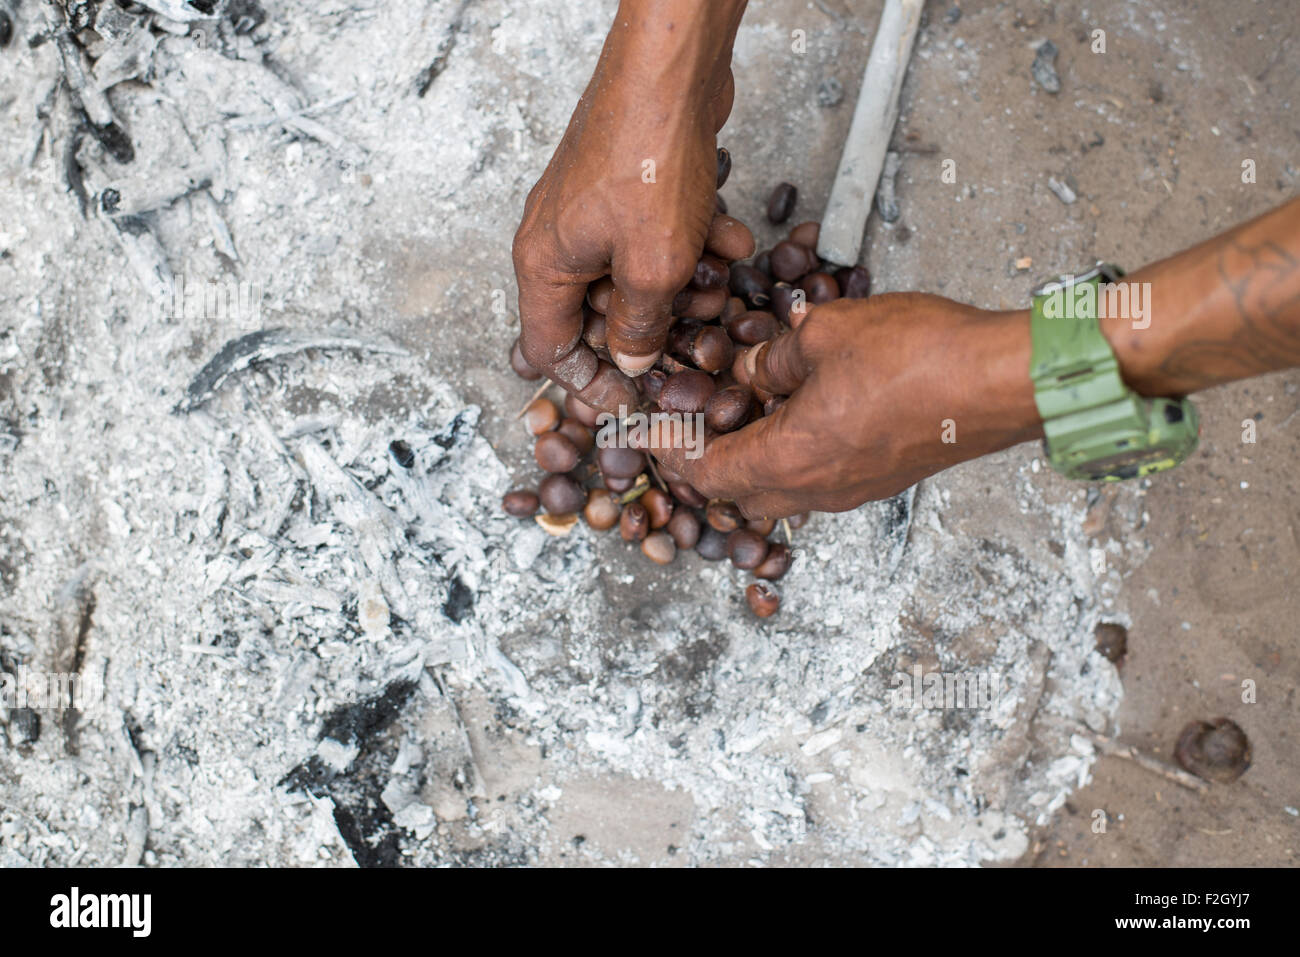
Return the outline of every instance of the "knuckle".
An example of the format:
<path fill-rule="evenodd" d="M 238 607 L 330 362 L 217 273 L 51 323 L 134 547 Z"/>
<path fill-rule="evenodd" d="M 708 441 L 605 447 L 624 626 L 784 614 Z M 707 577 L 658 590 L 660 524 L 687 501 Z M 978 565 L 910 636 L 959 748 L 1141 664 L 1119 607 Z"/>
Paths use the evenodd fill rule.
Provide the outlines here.
<path fill-rule="evenodd" d="M 512 258 L 516 273 L 525 274 L 533 270 L 539 265 L 538 246 L 532 235 L 532 231 L 527 225 L 523 225 L 516 231 L 512 244 Z"/>
<path fill-rule="evenodd" d="M 697 258 L 688 252 L 680 249 L 670 249 L 654 254 L 638 256 L 630 262 L 624 272 L 624 281 L 631 290 L 639 293 L 666 297 L 671 297 L 688 284 L 694 274 Z"/>

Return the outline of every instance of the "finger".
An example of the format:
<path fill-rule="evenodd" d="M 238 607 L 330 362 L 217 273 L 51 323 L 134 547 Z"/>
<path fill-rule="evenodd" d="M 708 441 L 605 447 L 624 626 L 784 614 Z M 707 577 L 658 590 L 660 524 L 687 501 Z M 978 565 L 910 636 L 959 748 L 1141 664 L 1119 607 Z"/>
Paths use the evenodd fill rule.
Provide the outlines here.
<path fill-rule="evenodd" d="M 811 367 L 804 352 L 801 334 L 797 331 L 792 331 L 760 344 L 749 350 L 744 359 L 745 371 L 753 388 L 777 395 L 786 396 L 795 392 L 811 372 Z"/>
<path fill-rule="evenodd" d="M 586 293 L 586 283 L 558 275 L 536 256 L 516 247 L 514 255 L 519 292 L 519 309 L 521 324 L 520 349 L 529 364 L 569 390 L 576 391 L 587 388 L 597 371 L 597 356 L 582 340 L 583 324 L 582 306 Z"/>
<path fill-rule="evenodd" d="M 775 489 L 786 488 L 793 484 L 788 473 L 791 462 L 790 450 L 793 446 L 789 425 L 791 421 L 784 407 L 774 415 L 762 418 L 736 431 L 711 438 L 704 447 L 702 456 L 673 455 L 670 466 L 683 475 L 687 482 L 707 497 L 737 500 Z"/>
<path fill-rule="evenodd" d="M 684 414 L 673 416 L 662 415 L 657 416 L 651 415 L 644 436 L 643 450 L 649 452 L 681 481 L 686 482 L 685 470 L 704 454 L 707 444 L 714 436 L 707 432 L 701 415 Z"/>
<path fill-rule="evenodd" d="M 749 258 L 754 254 L 756 247 L 754 238 L 750 230 L 739 219 L 721 213 L 714 216 L 709 228 L 705 243 L 705 251 L 730 262 Z"/>
<path fill-rule="evenodd" d="M 639 407 L 640 397 L 634 382 L 608 362 L 599 360 L 597 370 L 586 387 L 575 393 L 577 398 L 591 407 L 622 417 Z"/>
<path fill-rule="evenodd" d="M 636 261 L 621 257 L 614 264 L 613 275 L 614 288 L 606 310 L 608 348 L 615 363 L 622 371 L 631 376 L 641 375 L 652 367 L 662 351 L 671 319 L 671 307 L 675 294 L 688 284 L 694 272 L 695 258 L 674 253 L 655 257 L 640 256 Z"/>

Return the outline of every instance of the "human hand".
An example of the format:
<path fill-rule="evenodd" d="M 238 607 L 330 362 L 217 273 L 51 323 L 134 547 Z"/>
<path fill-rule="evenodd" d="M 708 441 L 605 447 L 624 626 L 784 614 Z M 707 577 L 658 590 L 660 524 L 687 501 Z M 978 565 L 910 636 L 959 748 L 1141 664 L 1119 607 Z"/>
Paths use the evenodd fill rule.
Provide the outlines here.
<path fill-rule="evenodd" d="M 627 375 L 638 375 L 650 369 L 663 347 L 676 297 L 688 286 L 703 251 L 729 261 L 753 254 L 753 237 L 740 222 L 716 212 L 716 134 L 730 112 L 733 96 L 730 51 L 744 2 L 697 4 L 683 0 L 624 0 L 591 81 L 549 166 L 530 194 L 513 246 L 522 330 L 520 346 L 526 361 L 590 405 L 611 412 L 638 405 L 637 391 Z M 606 308 L 608 350 L 621 371 L 602 361 L 582 339 L 584 303 L 589 283 L 612 276 Z M 688 292 L 678 301 L 677 314 L 698 314 L 703 296 L 717 298 L 717 314 L 725 303 L 725 292 Z"/>
<path fill-rule="evenodd" d="M 832 301 L 812 308 L 797 328 L 751 350 L 745 362 L 754 387 L 789 398 L 777 411 L 734 432 L 712 438 L 701 457 L 692 462 L 681 449 L 663 449 L 655 453 L 704 496 L 735 500 L 748 518 L 777 518 L 809 510 L 841 511 L 896 494 L 924 477 L 962 461 L 1042 436 L 1029 370 L 1031 348 L 1028 312 L 988 312 L 932 295 L 909 293 Z"/>

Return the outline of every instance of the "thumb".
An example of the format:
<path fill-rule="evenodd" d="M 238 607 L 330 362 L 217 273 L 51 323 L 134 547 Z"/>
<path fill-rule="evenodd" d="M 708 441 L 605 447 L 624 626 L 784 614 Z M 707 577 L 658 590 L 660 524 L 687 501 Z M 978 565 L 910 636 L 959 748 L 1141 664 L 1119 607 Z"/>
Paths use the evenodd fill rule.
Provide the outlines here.
<path fill-rule="evenodd" d="M 764 342 L 750 349 L 745 358 L 745 369 L 753 386 L 775 395 L 788 396 L 795 392 L 803 383 L 811 372 L 811 365 L 806 357 L 800 332 L 796 329 Z"/>

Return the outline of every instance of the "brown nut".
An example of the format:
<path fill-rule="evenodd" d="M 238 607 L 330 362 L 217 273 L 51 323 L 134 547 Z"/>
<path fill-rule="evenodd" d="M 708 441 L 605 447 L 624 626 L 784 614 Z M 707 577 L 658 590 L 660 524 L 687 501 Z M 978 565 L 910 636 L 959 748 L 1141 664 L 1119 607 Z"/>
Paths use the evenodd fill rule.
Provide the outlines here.
<path fill-rule="evenodd" d="M 712 255 L 704 254 L 698 262 L 691 283 L 692 287 L 699 290 L 713 290 L 725 288 L 728 284 L 730 271 L 726 262 Z"/>
<path fill-rule="evenodd" d="M 576 419 L 584 425 L 590 428 L 596 428 L 602 412 L 569 394 L 564 401 L 564 408 L 567 415 Z"/>
<path fill-rule="evenodd" d="M 751 346 L 775 337 L 779 330 L 775 315 L 769 312 L 752 310 L 725 322 L 726 333 L 735 342 L 742 345 Z"/>
<path fill-rule="evenodd" d="M 719 147 L 716 152 L 717 164 L 717 171 L 716 185 L 715 189 L 721 189 L 727 180 L 732 168 L 732 161 L 730 153 L 727 149 Z"/>
<path fill-rule="evenodd" d="M 660 356 L 659 365 L 664 372 L 670 376 L 679 372 L 691 370 L 691 366 L 673 357 L 669 353 L 665 353 Z"/>
<path fill-rule="evenodd" d="M 783 543 L 776 543 L 771 545 L 766 556 L 760 564 L 754 568 L 754 575 L 760 579 L 773 580 L 778 580 L 784 576 L 791 566 L 793 554 L 789 546 Z"/>
<path fill-rule="evenodd" d="M 787 282 L 793 282 L 817 267 L 816 255 L 808 248 L 795 242 L 787 240 L 779 243 L 772 249 L 770 256 L 772 274 L 776 279 Z"/>
<path fill-rule="evenodd" d="M 525 409 L 523 419 L 526 427 L 532 434 L 537 435 L 551 431 L 558 426 L 560 419 L 560 414 L 556 404 L 545 398 L 539 398 L 532 401 Z"/>
<path fill-rule="evenodd" d="M 703 558 L 709 561 L 717 561 L 727 557 L 726 535 L 710 527 L 706 526 L 702 528 L 695 547 L 698 554 Z"/>
<path fill-rule="evenodd" d="M 797 189 L 791 183 L 781 182 L 774 188 L 769 198 L 766 211 L 769 222 L 776 224 L 780 224 L 786 221 L 793 212 L 797 198 Z"/>
<path fill-rule="evenodd" d="M 691 349 L 691 357 L 696 366 L 704 372 L 713 373 L 723 370 L 731 365 L 734 355 L 734 343 L 723 329 L 717 326 L 705 326 L 695 336 Z"/>
<path fill-rule="evenodd" d="M 735 385 L 716 392 L 707 402 L 704 411 L 706 426 L 716 432 L 724 433 L 733 431 L 747 422 L 753 401 L 753 393 L 747 386 Z"/>
<path fill-rule="evenodd" d="M 797 287 L 805 291 L 807 302 L 813 305 L 831 301 L 840 297 L 840 290 L 837 282 L 831 274 L 819 271 L 807 274 L 800 281 Z"/>
<path fill-rule="evenodd" d="M 666 492 L 652 487 L 642 494 L 639 501 L 647 509 L 651 529 L 657 530 L 667 525 L 674 511 L 674 503 L 672 497 Z"/>
<path fill-rule="evenodd" d="M 669 353 L 683 360 L 689 359 L 695 337 L 703 327 L 703 323 L 698 320 L 682 318 L 678 320 L 670 327 L 667 338 L 666 346 Z"/>
<path fill-rule="evenodd" d="M 584 307 L 585 316 L 584 323 L 583 340 L 592 348 L 598 350 L 607 348 L 607 321 L 605 316 L 590 309 L 590 307 Z"/>
<path fill-rule="evenodd" d="M 689 507 L 698 508 L 704 507 L 707 503 L 707 499 L 689 484 L 682 482 L 669 482 L 668 487 L 673 496 L 681 503 Z"/>
<path fill-rule="evenodd" d="M 746 521 L 746 527 L 765 537 L 770 536 L 775 529 L 776 520 L 772 519 L 751 519 Z"/>
<path fill-rule="evenodd" d="M 1118 666 L 1122 666 L 1127 652 L 1127 629 L 1119 623 L 1103 622 L 1096 625 L 1094 632 L 1096 650 L 1110 661 Z"/>
<path fill-rule="evenodd" d="M 810 517 L 810 512 L 803 512 L 789 517 L 785 520 L 791 530 L 797 530 L 805 525 L 808 521 Z"/>
<path fill-rule="evenodd" d="M 746 599 L 751 609 L 758 618 L 766 618 L 776 613 L 780 605 L 780 597 L 775 588 L 764 581 L 759 581 L 748 586 L 745 593 Z"/>
<path fill-rule="evenodd" d="M 607 313 L 614 289 L 612 278 L 608 276 L 604 276 L 589 285 L 587 293 L 586 302 L 594 311 L 603 315 Z"/>
<path fill-rule="evenodd" d="M 564 418 L 555 431 L 571 440 L 581 456 L 590 452 L 594 445 L 594 432 L 577 420 L 572 418 Z"/>
<path fill-rule="evenodd" d="M 649 533 L 649 517 L 646 508 L 637 500 L 625 506 L 620 517 L 619 527 L 621 537 L 626 541 L 643 541 Z"/>
<path fill-rule="evenodd" d="M 530 490 L 514 490 L 503 496 L 502 507 L 505 512 L 513 517 L 524 518 L 530 517 L 536 513 L 541 505 L 538 495 Z"/>
<path fill-rule="evenodd" d="M 518 337 L 511 346 L 510 357 L 510 365 L 515 374 L 528 381 L 535 381 L 542 378 L 542 373 L 530 365 L 523 356 Z"/>
<path fill-rule="evenodd" d="M 715 383 L 708 373 L 689 369 L 672 374 L 665 383 L 660 395 L 659 404 L 664 411 L 671 413 L 694 413 L 702 411 L 709 398 L 715 390 Z"/>
<path fill-rule="evenodd" d="M 1251 766 L 1252 748 L 1246 735 L 1239 725 L 1223 716 L 1208 722 L 1195 720 L 1183 728 L 1175 748 L 1175 758 L 1184 769 L 1204 779 L 1225 784 L 1236 780 Z"/>
<path fill-rule="evenodd" d="M 656 564 L 665 565 L 671 563 L 676 555 L 677 547 L 673 539 L 666 531 L 655 531 L 647 535 L 641 544 L 642 552 Z"/>
<path fill-rule="evenodd" d="M 545 477 L 541 482 L 538 490 L 540 502 L 547 513 L 554 515 L 564 515 L 576 513 L 584 508 L 587 501 L 587 493 L 581 484 L 570 475 L 552 474 Z"/>
<path fill-rule="evenodd" d="M 741 297 L 752 309 L 765 309 L 770 301 L 771 281 L 765 273 L 753 265 L 738 264 L 731 266 L 730 289 L 734 296 Z"/>
<path fill-rule="evenodd" d="M 771 312 L 783 323 L 790 324 L 792 309 L 797 299 L 802 302 L 803 296 L 798 294 L 793 286 L 784 282 L 777 282 L 773 287 L 771 294 Z"/>
<path fill-rule="evenodd" d="M 645 469 L 645 454 L 637 450 L 619 446 L 606 446 L 596 449 L 596 462 L 602 474 L 611 478 L 633 479 Z"/>
<path fill-rule="evenodd" d="M 681 317 L 707 320 L 716 318 L 723 310 L 729 297 L 726 290 L 722 288 L 702 290 L 689 286 L 674 296 L 670 314 Z"/>
<path fill-rule="evenodd" d="M 744 517 L 734 502 L 717 499 L 708 501 L 706 509 L 706 520 L 711 527 L 720 532 L 731 533 L 744 525 Z"/>
<path fill-rule="evenodd" d="M 842 298 L 865 298 L 870 294 L 871 278 L 869 270 L 861 265 L 853 267 L 843 267 L 835 271 L 834 276 L 839 286 Z"/>
<path fill-rule="evenodd" d="M 739 528 L 729 534 L 727 541 L 728 555 L 735 567 L 746 570 L 756 568 L 766 558 L 769 548 L 767 540 L 756 532 L 746 528 Z"/>
<path fill-rule="evenodd" d="M 669 374 L 659 369 L 652 369 L 635 380 L 642 392 L 648 400 L 657 404 L 664 384 Z"/>
<path fill-rule="evenodd" d="M 618 494 L 624 493 L 632 489 L 636 484 L 636 477 L 617 478 L 612 476 L 607 476 L 602 474 L 602 480 L 605 487 L 611 492 Z"/>
<path fill-rule="evenodd" d="M 566 436 L 557 431 L 551 431 L 539 436 L 534 448 L 536 462 L 543 470 L 552 473 L 568 473 L 577 466 L 580 454 L 575 444 Z"/>
<path fill-rule="evenodd" d="M 605 488 L 591 489 L 588 495 L 588 499 L 583 511 L 584 517 L 591 528 L 598 531 L 606 531 L 619 522 L 621 508 L 615 495 Z"/>
<path fill-rule="evenodd" d="M 746 358 L 751 347 L 742 347 L 736 349 L 731 372 L 736 384 L 748 387 L 751 383 L 751 378 L 746 365 Z"/>
<path fill-rule="evenodd" d="M 753 265 L 771 280 L 770 261 L 770 250 L 766 250 L 757 254 L 753 260 Z"/>
<path fill-rule="evenodd" d="M 815 251 L 819 237 L 820 223 L 813 221 L 802 223 L 791 229 L 789 236 L 789 240 L 810 250 Z"/>
<path fill-rule="evenodd" d="M 689 549 L 694 547 L 701 537 L 701 524 L 694 512 L 690 508 L 682 507 L 674 510 L 665 528 L 679 549 Z"/>

